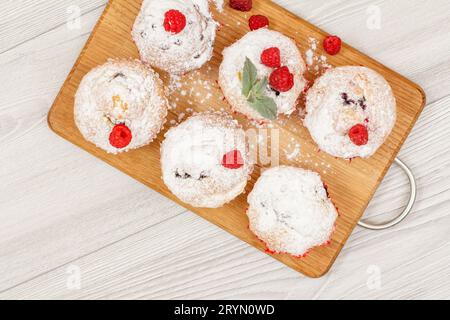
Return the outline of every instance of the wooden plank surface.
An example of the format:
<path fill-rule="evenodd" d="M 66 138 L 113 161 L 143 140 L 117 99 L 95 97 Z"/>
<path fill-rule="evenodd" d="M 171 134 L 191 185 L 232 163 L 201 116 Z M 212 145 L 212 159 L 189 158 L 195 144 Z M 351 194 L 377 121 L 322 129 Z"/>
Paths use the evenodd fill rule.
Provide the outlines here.
<path fill-rule="evenodd" d="M 403 225 L 389 232 L 373 233 L 357 229 L 332 272 L 319 282 L 300 278 L 292 272 L 189 214 L 181 221 L 173 217 L 178 207 L 83 154 L 49 134 L 45 127 L 45 113 L 101 11 L 85 12 L 81 30 L 68 30 L 60 20 L 61 25 L 13 49 L 3 46 L 5 37 L 0 34 L 2 79 L 6 86 L 0 89 L 3 99 L 1 130 L 4 145 L 1 174 L 3 182 L 0 209 L 2 219 L 0 268 L 2 297 L 88 297 L 128 296 L 149 297 L 302 297 L 387 297 L 448 297 L 448 283 L 444 267 L 448 265 L 448 195 L 448 143 L 445 138 L 449 130 L 445 108 L 450 102 L 444 97 L 449 93 L 447 72 L 435 73 L 448 59 L 448 42 L 439 41 L 441 29 L 450 29 L 445 14 L 448 4 L 441 1 L 423 3 L 377 2 L 383 13 L 383 28 L 377 31 L 351 32 L 351 21 L 364 22 L 370 1 L 345 2 L 331 1 L 319 6 L 316 1 L 285 1 L 284 5 L 311 21 L 317 20 L 330 31 L 342 34 L 345 28 L 347 41 L 390 66 L 394 65 L 427 89 L 431 103 L 402 152 L 402 156 L 417 172 L 420 190 L 418 204 L 412 217 Z M 163 244 L 151 238 L 137 251 L 132 250 L 138 257 L 125 267 L 121 261 L 123 250 L 132 249 L 128 239 L 153 228 L 151 224 L 139 225 L 153 216 L 157 221 L 159 211 L 171 228 L 187 234 L 200 251 L 190 254 L 181 240 L 169 238 L 181 261 L 195 258 L 180 274 L 175 266 L 170 269 L 155 263 L 172 252 L 153 251 L 151 247 Z M 384 217 L 399 209 L 406 192 L 406 182 L 395 168 L 386 180 L 367 213 Z M 84 280 L 82 290 L 74 291 L 65 288 L 67 266 L 80 263 Z M 200 246 L 203 237 L 202 232 L 223 245 L 216 262 L 207 258 L 209 251 Z M 366 286 L 371 264 L 381 269 L 382 287 L 375 290 Z M 417 22 L 410 18 L 419 6 L 431 19 Z M 194 270 L 206 268 L 209 282 L 199 281 Z M 420 45 L 397 41 L 408 36 L 412 31 Z M 94 228 L 103 216 L 104 232 L 95 233 Z M 399 20 L 406 28 L 396 29 L 395 37 L 389 32 Z M 134 194 L 139 205 L 126 203 L 122 200 Z M 152 280 L 151 275 L 164 275 L 169 280 L 160 282 Z M 248 269 L 240 268 L 241 257 L 251 262 Z M 396 51 L 404 53 L 405 65 L 396 58 Z M 31 151 L 31 160 L 19 156 L 26 150 Z M 44 5 L 66 8 L 69 2 Z M 379 38 L 379 46 L 375 46 L 367 38 Z M 180 222 L 194 227 L 187 230 L 178 226 Z M 28 9 L 28 16 L 38 11 L 32 5 Z M 398 250 L 390 251 L 395 243 L 402 243 Z M 10 25 L 19 24 L 18 18 L 6 22 Z M 430 46 L 434 47 L 433 58 L 428 58 Z M 156 265 L 151 273 L 144 266 Z M 87 182 L 95 173 L 99 178 Z M 21 15 L 23 9 L 10 11 Z M 125 186 L 128 192 L 119 192 Z M 100 282 L 90 282 L 91 277 Z"/>

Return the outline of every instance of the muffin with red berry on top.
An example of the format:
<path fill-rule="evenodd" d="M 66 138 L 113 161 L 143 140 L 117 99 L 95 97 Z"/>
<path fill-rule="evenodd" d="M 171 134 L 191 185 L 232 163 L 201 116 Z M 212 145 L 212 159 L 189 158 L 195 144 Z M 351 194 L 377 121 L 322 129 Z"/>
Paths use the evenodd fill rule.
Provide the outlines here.
<path fill-rule="evenodd" d="M 385 79 L 378 73 L 365 67 L 347 66 L 329 70 L 319 78 L 308 92 L 306 102 L 306 110 L 307 114 L 304 122 L 311 135 L 321 150 L 333 156 L 346 159 L 351 159 L 356 157 L 367 158 L 373 155 L 383 144 L 393 129 L 396 122 L 396 101 L 391 87 Z"/>
<path fill-rule="evenodd" d="M 297 257 L 301 257 L 308 253 L 311 249 L 328 243 L 334 230 L 338 213 L 329 196 L 326 188 L 318 173 L 293 167 L 281 166 L 266 170 L 258 180 L 248 198 L 249 207 L 247 213 L 249 220 L 249 228 L 258 238 L 266 244 L 268 251 L 275 253 L 285 253 Z"/>
<path fill-rule="evenodd" d="M 183 74 L 201 67 L 211 58 L 216 34 L 217 23 L 212 18 L 207 0 L 145 0 L 132 30 L 132 35 L 140 53 L 141 59 L 155 67 L 172 74 Z"/>
<path fill-rule="evenodd" d="M 92 70 L 83 78 L 75 96 L 74 115 L 76 124 L 84 138 L 109 153 L 117 154 L 147 145 L 155 138 L 162 128 L 167 116 L 168 104 L 163 84 L 158 75 L 148 66 L 137 60 L 110 60 L 106 63 Z"/>
<path fill-rule="evenodd" d="M 219 84 L 225 97 L 234 111 L 241 113 L 253 120 L 261 122 L 268 122 L 276 119 L 280 114 L 290 115 L 296 108 L 298 98 L 306 86 L 306 82 L 303 75 L 306 69 L 305 63 L 295 42 L 281 33 L 265 28 L 261 28 L 246 34 L 243 38 L 224 50 L 222 63 L 219 72 Z"/>
<path fill-rule="evenodd" d="M 217 208 L 231 201 L 243 192 L 253 170 L 253 163 L 249 154 L 249 150 L 244 131 L 235 120 L 225 113 L 215 112 L 209 112 L 194 115 L 184 122 L 168 131 L 161 147 L 161 159 L 163 179 L 170 191 L 182 201 L 194 207 Z"/>

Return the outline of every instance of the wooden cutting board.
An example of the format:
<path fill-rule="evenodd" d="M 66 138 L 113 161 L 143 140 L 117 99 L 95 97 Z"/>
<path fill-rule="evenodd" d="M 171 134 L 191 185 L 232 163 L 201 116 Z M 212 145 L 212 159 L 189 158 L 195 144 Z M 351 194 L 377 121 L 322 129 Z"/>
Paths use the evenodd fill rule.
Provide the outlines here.
<path fill-rule="evenodd" d="M 109 58 L 138 58 L 138 53 L 130 34 L 135 19 L 143 0 L 111 0 L 56 99 L 48 117 L 49 127 L 59 135 L 134 178 L 260 250 L 265 251 L 264 247 L 248 229 L 248 220 L 246 214 L 247 203 L 245 194 L 223 208 L 213 210 L 192 208 L 180 202 L 167 189 L 161 179 L 160 164 L 160 144 L 167 129 L 194 111 L 229 109 L 216 83 L 222 50 L 243 36 L 248 30 L 247 22 L 250 14 L 263 14 L 270 18 L 272 29 L 279 31 L 296 40 L 300 49 L 305 52 L 310 48 L 309 39 L 316 38 L 319 42 L 318 54 L 322 54 L 320 44 L 326 33 L 268 0 L 257 0 L 251 13 L 243 13 L 226 7 L 222 14 L 213 9 L 214 18 L 222 25 L 217 37 L 213 59 L 199 71 L 187 75 L 177 82 L 182 84 L 182 88 L 172 93 L 169 99 L 176 109 L 171 110 L 166 128 L 150 146 L 118 156 L 109 155 L 83 139 L 74 122 L 73 115 L 74 95 L 83 76 L 92 68 L 103 63 Z M 296 114 L 289 119 L 284 118 L 274 123 L 274 128 L 278 129 L 281 148 L 280 163 L 314 170 L 320 173 L 329 188 L 330 194 L 340 211 L 337 227 L 329 246 L 314 249 L 307 257 L 300 259 L 285 255 L 272 256 L 292 268 L 310 277 L 320 277 L 329 270 L 369 203 L 425 105 L 425 94 L 420 87 L 353 48 L 344 45 L 340 54 L 329 58 L 328 63 L 333 66 L 352 65 L 362 65 L 376 70 L 388 80 L 392 87 L 398 103 L 398 120 L 392 134 L 377 154 L 368 160 L 358 159 L 351 161 L 337 159 L 320 152 L 307 131 L 302 125 L 300 116 Z M 247 188 L 247 193 L 251 190 L 263 167 L 259 164 Z M 248 129 L 252 124 L 238 115 L 235 117 Z M 170 84 L 169 76 L 162 74 L 166 84 Z M 307 77 L 314 79 L 312 72 Z"/>

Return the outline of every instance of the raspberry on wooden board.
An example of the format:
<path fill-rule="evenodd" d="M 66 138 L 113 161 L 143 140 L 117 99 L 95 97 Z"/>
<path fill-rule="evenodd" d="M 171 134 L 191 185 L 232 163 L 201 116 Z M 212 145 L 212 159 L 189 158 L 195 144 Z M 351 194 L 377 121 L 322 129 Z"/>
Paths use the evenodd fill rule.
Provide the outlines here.
<path fill-rule="evenodd" d="M 337 55 L 340 51 L 342 46 L 342 42 L 340 38 L 337 36 L 327 36 L 324 40 L 323 45 L 326 52 L 331 55 Z"/>
<path fill-rule="evenodd" d="M 249 18 L 249 26 L 252 31 L 265 27 L 268 27 L 270 23 L 268 18 L 266 16 L 260 15 L 255 15 Z"/>
<path fill-rule="evenodd" d="M 252 0 L 230 0 L 230 7 L 237 10 L 241 11 L 246 12 L 250 11 L 252 8 Z"/>

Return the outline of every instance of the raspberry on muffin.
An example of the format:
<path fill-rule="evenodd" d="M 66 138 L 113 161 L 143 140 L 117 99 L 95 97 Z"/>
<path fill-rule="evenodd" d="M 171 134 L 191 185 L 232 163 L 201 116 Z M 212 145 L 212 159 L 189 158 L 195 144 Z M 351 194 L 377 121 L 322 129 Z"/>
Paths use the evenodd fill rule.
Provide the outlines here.
<path fill-rule="evenodd" d="M 111 60 L 103 65 L 93 69 L 82 80 L 75 96 L 74 116 L 76 124 L 85 139 L 106 151 L 114 154 L 145 146 L 153 140 L 162 128 L 168 112 L 168 103 L 162 81 L 160 80 L 159 75 L 148 66 L 136 60 Z"/>
<path fill-rule="evenodd" d="M 114 147 L 118 149 L 122 149 L 126 147 L 131 143 L 132 137 L 132 133 L 130 129 L 124 124 L 118 124 L 113 127 L 113 128 L 109 137 L 110 144 Z"/>
<path fill-rule="evenodd" d="M 186 18 L 184 14 L 177 10 L 175 10 L 171 9 L 165 13 L 164 27 L 166 31 L 176 34 L 181 33 L 179 32 L 183 31 L 186 26 Z"/>
<path fill-rule="evenodd" d="M 232 117 L 225 113 L 213 112 L 208 112 L 195 115 L 179 125 L 169 130 L 161 147 L 161 160 L 163 179 L 170 191 L 182 201 L 194 207 L 217 208 L 222 206 L 231 201 L 243 192 L 253 169 L 253 163 L 249 155 L 249 150 L 244 131 Z"/>
<path fill-rule="evenodd" d="M 222 166 L 223 166 L 228 169 L 239 169 L 244 166 L 245 163 L 242 157 L 242 155 L 241 151 L 236 149 L 236 150 L 231 151 L 224 155 L 222 161 Z"/>
<path fill-rule="evenodd" d="M 290 115 L 296 108 L 298 98 L 306 86 L 306 81 L 303 75 L 306 68 L 304 61 L 294 41 L 280 33 L 265 28 L 247 33 L 243 38 L 224 50 L 223 59 L 219 71 L 219 84 L 225 97 L 234 111 L 241 113 L 253 120 L 260 122 L 267 122 L 275 119 L 282 114 Z"/>
<path fill-rule="evenodd" d="M 369 139 L 367 127 L 366 126 L 361 124 L 357 124 L 350 129 L 349 133 L 349 137 L 352 142 L 357 146 L 362 146 L 367 144 Z"/>
<path fill-rule="evenodd" d="M 217 24 L 212 17 L 207 0 L 186 0 L 182 1 L 172 0 L 145 0 L 132 30 L 132 36 L 137 46 L 142 60 L 157 68 L 172 74 L 183 74 L 201 67 L 212 57 L 213 49 L 216 33 Z"/>
<path fill-rule="evenodd" d="M 275 90 L 279 92 L 287 92 L 293 88 L 294 84 L 294 76 L 290 71 L 288 67 L 284 66 L 273 71 L 270 76 L 269 81 L 270 86 Z"/>
<path fill-rule="evenodd" d="M 328 70 L 323 76 L 319 78 L 308 92 L 306 100 L 306 117 L 304 122 L 312 137 L 321 150 L 333 156 L 346 159 L 358 157 L 367 158 L 371 156 L 380 148 L 391 132 L 396 122 L 396 101 L 391 88 L 387 81 L 379 73 L 364 67 L 352 67 L 348 66 Z"/>
<path fill-rule="evenodd" d="M 270 47 L 272 48 L 265 49 L 261 54 L 261 62 L 266 66 L 270 68 L 277 68 L 281 67 L 281 52 L 279 48 L 275 47 Z"/>

